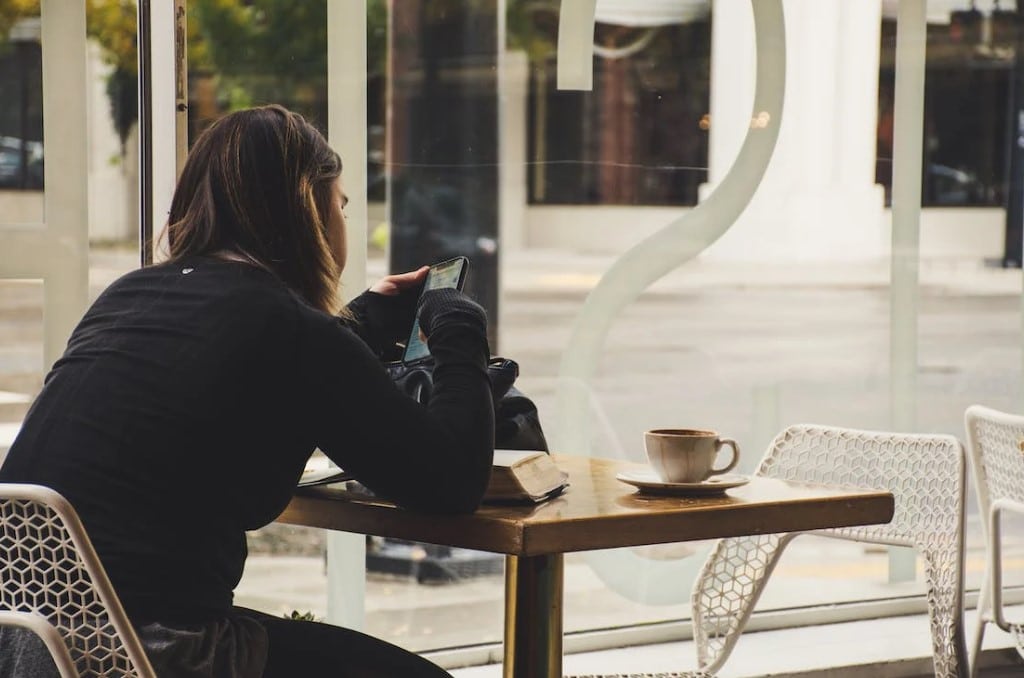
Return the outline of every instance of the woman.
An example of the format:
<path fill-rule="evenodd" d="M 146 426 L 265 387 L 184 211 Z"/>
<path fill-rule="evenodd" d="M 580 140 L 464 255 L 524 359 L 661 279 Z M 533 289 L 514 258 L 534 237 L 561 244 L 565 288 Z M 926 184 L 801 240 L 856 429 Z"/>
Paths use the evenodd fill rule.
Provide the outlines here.
<path fill-rule="evenodd" d="M 0 481 L 40 483 L 57 489 L 76 509 L 160 677 L 448 676 L 417 656 L 366 635 L 326 625 L 280 619 L 232 606 L 232 592 L 241 575 L 246 554 L 245 531 L 267 525 L 286 507 L 310 453 L 317 447 L 373 491 L 414 510 L 449 513 L 474 511 L 487 485 L 493 453 L 493 410 L 485 364 L 489 355 L 483 309 L 454 290 L 430 290 L 415 304 L 427 269 L 385 278 L 336 316 L 336 287 L 347 255 L 341 161 L 311 124 L 277 105 L 229 114 L 197 138 L 175 192 L 166 229 L 169 261 L 126 274 L 101 294 L 73 333 L 64 356 L 54 365 L 0 471 Z M 416 312 L 436 363 L 433 397 L 427 407 L 411 401 L 395 388 L 378 361 L 408 329 Z M 0 640 L 0 675 L 33 676 L 33 642 L 19 642 L 9 634 Z"/>

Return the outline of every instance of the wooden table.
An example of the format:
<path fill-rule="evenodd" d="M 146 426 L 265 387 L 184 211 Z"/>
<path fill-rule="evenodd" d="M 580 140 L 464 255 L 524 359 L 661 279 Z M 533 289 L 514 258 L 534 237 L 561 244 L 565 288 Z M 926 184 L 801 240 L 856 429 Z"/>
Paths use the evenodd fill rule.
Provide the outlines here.
<path fill-rule="evenodd" d="M 617 472 L 644 468 L 637 464 L 608 460 L 554 455 L 559 466 L 569 474 L 570 487 L 562 496 L 535 506 L 484 506 L 472 515 L 440 516 L 405 511 L 388 502 L 347 491 L 340 485 L 303 489 L 279 518 L 280 522 L 506 554 L 505 582 L 506 586 L 504 677 L 562 676 L 562 622 L 563 554 L 569 552 L 779 532 L 788 532 L 889 522 L 894 512 L 894 497 L 886 491 L 844 490 L 790 484 L 779 480 L 754 477 L 749 484 L 715 497 L 651 497 L 615 479 Z"/>

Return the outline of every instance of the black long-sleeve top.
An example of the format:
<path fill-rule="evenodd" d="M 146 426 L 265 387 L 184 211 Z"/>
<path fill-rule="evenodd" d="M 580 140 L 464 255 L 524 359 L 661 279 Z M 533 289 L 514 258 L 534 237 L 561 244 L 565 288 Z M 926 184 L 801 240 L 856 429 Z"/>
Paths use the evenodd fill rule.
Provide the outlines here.
<path fill-rule="evenodd" d="M 271 523 L 288 503 L 310 453 L 317 447 L 376 493 L 415 510 L 464 513 L 477 507 L 487 483 L 493 452 L 493 412 L 486 370 L 488 348 L 483 325 L 456 313 L 434 327 L 428 342 L 436 361 L 433 396 L 425 407 L 397 391 L 376 357 L 384 349 L 363 340 L 388 334 L 379 328 L 362 326 L 358 335 L 341 320 L 311 308 L 268 271 L 244 263 L 199 257 L 129 272 L 102 293 L 73 332 L 64 356 L 55 364 L 0 469 L 0 481 L 40 483 L 58 490 L 77 510 L 132 621 L 205 621 L 226 615 L 247 554 L 244 532 Z M 387 317 L 390 299 L 367 292 L 356 305 L 362 318 Z"/>

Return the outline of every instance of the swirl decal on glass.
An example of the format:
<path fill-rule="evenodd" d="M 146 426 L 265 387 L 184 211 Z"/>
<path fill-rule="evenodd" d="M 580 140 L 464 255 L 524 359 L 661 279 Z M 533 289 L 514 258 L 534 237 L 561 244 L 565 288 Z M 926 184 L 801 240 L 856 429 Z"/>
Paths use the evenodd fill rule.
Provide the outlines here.
<path fill-rule="evenodd" d="M 558 428 L 552 449 L 576 456 L 590 456 L 590 383 L 612 321 L 651 284 L 693 258 L 722 236 L 744 211 L 758 187 L 774 151 L 781 123 L 786 69 L 784 17 L 781 0 L 752 0 L 757 58 L 755 92 L 751 124 L 733 165 L 714 191 L 695 208 L 631 248 L 611 266 L 585 300 L 562 357 L 558 382 Z M 679 602 L 688 595 L 688 587 L 679 585 L 689 573 L 691 578 L 700 564 L 696 558 L 671 561 L 646 560 L 628 549 L 590 553 L 587 560 L 608 586 L 634 600 L 659 604 Z M 573 478 L 573 484 L 588 482 L 586 478 Z M 576 31 L 585 32 L 587 28 L 576 25 Z M 566 39 L 565 45 L 578 43 Z M 559 61 L 564 57 L 560 48 Z"/>

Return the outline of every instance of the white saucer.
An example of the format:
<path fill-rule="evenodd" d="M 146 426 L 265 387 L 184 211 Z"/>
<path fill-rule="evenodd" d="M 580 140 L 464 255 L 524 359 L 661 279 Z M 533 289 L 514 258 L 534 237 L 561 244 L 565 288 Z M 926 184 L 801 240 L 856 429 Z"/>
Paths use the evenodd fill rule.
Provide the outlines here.
<path fill-rule="evenodd" d="M 721 494 L 729 489 L 741 486 L 750 482 L 750 477 L 736 474 L 725 474 L 713 476 L 705 481 L 694 483 L 677 483 L 664 481 L 652 470 L 639 470 L 628 472 L 622 472 L 616 475 L 618 480 L 636 487 L 643 493 L 655 494 L 688 495 L 692 496 Z"/>

